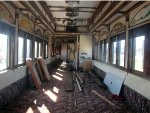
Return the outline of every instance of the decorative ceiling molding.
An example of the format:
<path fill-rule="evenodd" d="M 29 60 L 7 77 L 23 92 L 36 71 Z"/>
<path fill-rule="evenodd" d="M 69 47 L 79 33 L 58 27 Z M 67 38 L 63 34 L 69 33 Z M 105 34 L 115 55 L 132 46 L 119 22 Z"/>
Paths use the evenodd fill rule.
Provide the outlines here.
<path fill-rule="evenodd" d="M 123 31 L 127 28 L 126 27 L 122 22 L 118 22 L 112 27 L 111 34 L 111 35 L 114 34 L 119 33 L 117 32 Z"/>
<path fill-rule="evenodd" d="M 50 29 L 49 28 L 41 19 L 29 6 L 24 2 L 23 1 L 19 1 L 22 5 L 28 9 L 34 17 L 42 23 L 46 28 L 46 29 Z M 53 33 L 53 31 L 51 29 L 50 31 Z"/>
<path fill-rule="evenodd" d="M 92 31 L 93 31 L 97 28 L 95 28 L 102 19 L 113 9 L 114 9 L 115 6 L 118 6 L 116 5 L 120 3 L 117 1 L 112 2 L 111 4 L 106 10 L 100 17 L 94 24 L 91 30 Z M 104 24 L 104 23 L 103 22 L 103 24 Z"/>
<path fill-rule="evenodd" d="M 29 1 L 29 3 L 37 12 L 44 21 L 49 25 L 52 32 L 54 32 L 54 29 L 51 24 L 47 19 L 43 13 L 39 8 L 34 1 Z"/>
<path fill-rule="evenodd" d="M 145 6 L 140 9 L 139 10 L 137 13 L 136 12 L 130 23 L 128 24 L 131 26 L 133 26 L 143 22 L 149 19 L 150 19 L 150 4 L 149 4 Z"/>
<path fill-rule="evenodd" d="M 101 31 L 100 34 L 99 38 L 101 38 L 98 40 L 102 40 L 105 39 L 109 37 L 109 32 L 105 30 L 103 31 Z"/>
<path fill-rule="evenodd" d="M 0 3 L 0 19 L 8 22 L 13 24 L 14 22 L 13 16 L 12 16 L 10 12 L 4 4 Z"/>
<path fill-rule="evenodd" d="M 32 22 L 26 17 L 22 15 L 19 15 L 19 27 L 24 29 L 32 33 L 33 33 L 33 26 L 34 26 Z"/>

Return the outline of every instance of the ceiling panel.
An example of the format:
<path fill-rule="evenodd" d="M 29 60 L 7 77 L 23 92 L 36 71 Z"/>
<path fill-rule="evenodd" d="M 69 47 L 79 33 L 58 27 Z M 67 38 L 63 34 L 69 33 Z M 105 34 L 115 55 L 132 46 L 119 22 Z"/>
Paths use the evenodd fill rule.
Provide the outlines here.
<path fill-rule="evenodd" d="M 87 18 L 87 19 L 92 17 L 93 14 L 96 9 L 97 6 L 98 8 L 99 2 L 100 1 L 80 1 L 79 4 L 76 2 L 75 1 L 76 7 L 80 7 L 79 8 L 78 16 L 74 17 L 75 18 L 85 18 L 83 19 Z M 49 10 L 50 9 L 52 14 L 54 18 L 68 18 L 70 17 L 66 16 L 67 11 L 64 11 L 67 9 L 65 8 L 69 6 L 67 2 L 66 4 L 66 1 L 46 1 L 46 3 L 47 3 L 49 7 L 50 6 Z M 57 24 L 64 24 L 60 21 L 56 21 Z M 80 24 L 79 22 L 78 24 Z"/>

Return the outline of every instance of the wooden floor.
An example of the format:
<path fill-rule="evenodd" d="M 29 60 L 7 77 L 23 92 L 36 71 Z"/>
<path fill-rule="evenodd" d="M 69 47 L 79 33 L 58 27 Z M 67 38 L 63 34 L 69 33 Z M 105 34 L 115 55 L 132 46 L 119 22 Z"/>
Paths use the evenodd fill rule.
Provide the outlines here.
<path fill-rule="evenodd" d="M 76 82 L 72 81 L 74 87 L 74 91 L 66 91 L 66 81 L 65 77 L 66 77 L 70 76 L 65 73 L 66 69 L 58 67 L 51 75 L 52 76 L 52 80 L 48 82 L 44 82 L 43 81 L 42 86 L 39 90 L 33 89 L 29 89 L 25 92 L 19 97 L 3 107 L 1 112 L 0 113 L 134 113 L 128 106 L 123 103 L 123 102 L 112 99 L 112 94 L 107 91 L 107 90 L 100 88 L 97 87 L 96 83 L 94 83 L 88 82 L 89 78 L 86 73 L 80 73 L 81 77 L 84 82 L 85 83 L 81 85 L 83 90 L 81 93 L 79 90 Z M 113 107 L 103 100 L 96 95 L 92 93 L 92 89 L 96 91 L 120 107 L 122 109 L 119 109 L 115 107 Z"/>

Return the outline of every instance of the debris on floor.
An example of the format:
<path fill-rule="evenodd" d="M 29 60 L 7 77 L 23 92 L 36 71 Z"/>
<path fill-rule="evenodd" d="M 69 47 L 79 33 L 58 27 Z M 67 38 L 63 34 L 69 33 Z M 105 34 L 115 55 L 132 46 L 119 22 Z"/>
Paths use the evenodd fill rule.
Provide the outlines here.
<path fill-rule="evenodd" d="M 133 113 L 132 110 L 121 101 L 118 101 L 112 98 L 112 94 L 107 90 L 103 88 L 98 88 L 95 82 L 88 82 L 89 78 L 86 73 L 80 73 L 80 76 L 84 82 L 82 85 L 82 92 L 80 91 L 76 82 L 73 82 L 74 86 L 74 90 L 71 92 L 66 91 L 65 88 L 65 73 L 63 70 L 63 68 L 59 68 L 52 73 L 52 77 L 51 81 L 43 82 L 41 88 L 37 90 L 35 89 L 30 89 L 25 92 L 21 96 L 4 106 L 3 105 L 2 112 L 0 113 Z M 111 106 L 111 105 L 100 98 L 96 95 L 92 93 L 92 90 L 94 90 L 112 102 L 116 105 L 122 109 L 119 109 L 116 107 Z"/>

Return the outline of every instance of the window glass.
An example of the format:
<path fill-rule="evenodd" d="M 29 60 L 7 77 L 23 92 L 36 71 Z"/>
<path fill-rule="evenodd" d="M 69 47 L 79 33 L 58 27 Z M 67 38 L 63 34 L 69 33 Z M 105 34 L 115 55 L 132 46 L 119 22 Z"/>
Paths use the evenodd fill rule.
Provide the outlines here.
<path fill-rule="evenodd" d="M 41 57 L 41 43 L 39 43 L 39 53 L 38 57 Z"/>
<path fill-rule="evenodd" d="M 116 64 L 116 42 L 113 42 L 112 45 L 112 63 L 115 64 Z"/>
<path fill-rule="evenodd" d="M 104 61 L 104 40 L 102 43 L 101 56 L 101 60 Z"/>
<path fill-rule="evenodd" d="M 24 39 L 22 37 L 18 37 L 18 64 L 22 64 L 23 62 L 23 56 L 24 50 L 23 52 L 24 48 L 23 47 L 24 43 Z"/>
<path fill-rule="evenodd" d="M 125 47 L 125 40 L 120 40 L 119 43 L 119 66 L 125 67 L 124 66 L 124 61 Z"/>
<path fill-rule="evenodd" d="M 3 34 L 0 34 L 0 70 L 6 69 L 8 64 L 8 56 L 7 58 L 8 54 L 8 36 Z"/>
<path fill-rule="evenodd" d="M 97 61 L 97 53 L 98 47 L 97 49 L 97 44 L 95 44 L 95 48 L 94 53 L 95 56 L 94 56 Z"/>
<path fill-rule="evenodd" d="M 30 58 L 31 56 L 31 40 L 27 39 L 27 48 L 26 55 L 26 59 Z"/>
<path fill-rule="evenodd" d="M 134 52 L 135 50 L 134 59 L 134 69 L 139 71 L 143 72 L 143 68 L 144 56 L 144 44 L 145 36 L 138 36 L 140 37 L 136 37 L 134 40 L 134 50 L 135 48 Z"/>
<path fill-rule="evenodd" d="M 35 40 L 35 52 L 34 57 L 37 58 L 37 42 Z"/>
<path fill-rule="evenodd" d="M 46 53 L 45 51 L 46 57 L 48 57 L 47 50 L 47 43 L 46 45 Z"/>
<path fill-rule="evenodd" d="M 108 62 L 109 58 L 108 53 L 108 49 L 109 49 L 108 47 L 108 43 L 106 43 L 106 62 Z"/>

